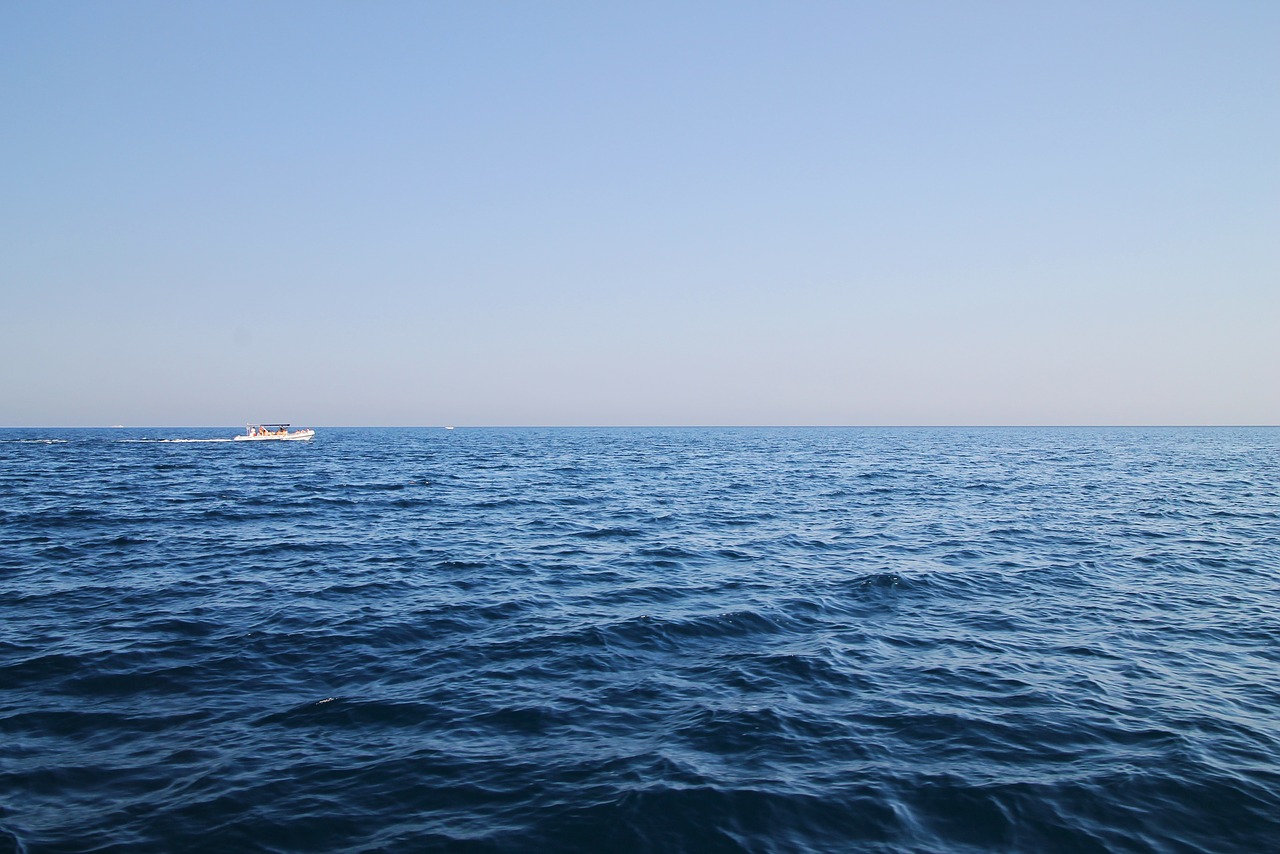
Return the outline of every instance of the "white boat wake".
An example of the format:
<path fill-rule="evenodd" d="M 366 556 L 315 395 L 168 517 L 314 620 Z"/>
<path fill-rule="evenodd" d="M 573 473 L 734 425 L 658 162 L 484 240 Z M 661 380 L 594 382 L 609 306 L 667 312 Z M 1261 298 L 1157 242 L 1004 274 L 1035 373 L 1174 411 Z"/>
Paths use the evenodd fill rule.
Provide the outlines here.
<path fill-rule="evenodd" d="M 118 443 L 181 443 L 185 444 L 190 443 L 231 443 L 233 440 L 229 438 L 133 438 L 114 440 Z"/>

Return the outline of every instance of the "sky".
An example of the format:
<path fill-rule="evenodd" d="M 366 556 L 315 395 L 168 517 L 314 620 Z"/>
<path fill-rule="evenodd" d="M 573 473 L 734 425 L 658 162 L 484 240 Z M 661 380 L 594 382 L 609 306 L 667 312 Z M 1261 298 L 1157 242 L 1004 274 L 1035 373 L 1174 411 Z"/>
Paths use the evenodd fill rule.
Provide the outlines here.
<path fill-rule="evenodd" d="M 1280 424 L 1280 4 L 1270 0 L 1010 2 L 904 0 L 679 2 L 95 2 L 9 0 L 0 12 L 0 426 L 202 426 L 285 420 L 297 425 L 808 425 Z"/>

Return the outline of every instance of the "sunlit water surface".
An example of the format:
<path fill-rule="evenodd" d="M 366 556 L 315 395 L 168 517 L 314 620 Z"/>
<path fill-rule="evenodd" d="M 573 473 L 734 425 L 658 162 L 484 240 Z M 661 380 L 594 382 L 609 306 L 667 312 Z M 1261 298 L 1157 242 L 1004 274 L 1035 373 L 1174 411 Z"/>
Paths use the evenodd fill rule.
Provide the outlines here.
<path fill-rule="evenodd" d="M 1224 429 L 732 429 L 320 430 L 313 443 L 236 443 L 230 430 L 0 430 L 0 851 L 1202 851 L 1278 851 L 1280 834 L 1280 430 Z"/>

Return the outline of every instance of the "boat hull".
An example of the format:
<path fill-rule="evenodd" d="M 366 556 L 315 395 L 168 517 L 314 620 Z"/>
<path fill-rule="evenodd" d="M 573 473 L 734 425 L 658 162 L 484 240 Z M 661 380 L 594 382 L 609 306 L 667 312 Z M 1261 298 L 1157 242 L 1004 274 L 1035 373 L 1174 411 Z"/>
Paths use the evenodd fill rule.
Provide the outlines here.
<path fill-rule="evenodd" d="M 316 435 L 314 430 L 307 429 L 281 434 L 238 435 L 232 438 L 237 441 L 309 441 Z"/>

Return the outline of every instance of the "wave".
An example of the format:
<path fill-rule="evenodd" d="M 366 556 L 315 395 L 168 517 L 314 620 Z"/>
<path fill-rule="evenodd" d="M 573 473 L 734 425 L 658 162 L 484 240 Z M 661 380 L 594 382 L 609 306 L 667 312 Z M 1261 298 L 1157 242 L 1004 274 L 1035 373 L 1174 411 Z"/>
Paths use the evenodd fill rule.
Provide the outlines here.
<path fill-rule="evenodd" d="M 1269 850 L 1280 833 L 1276 598 L 1280 509 L 1260 473 L 1280 463 L 1275 431 L 465 431 L 368 431 L 339 433 L 316 454 L 163 453 L 156 445 L 232 441 L 186 436 L 74 442 L 57 450 L 11 447 L 0 456 L 0 685 L 0 850 L 649 850 L 700 851 Z"/>

